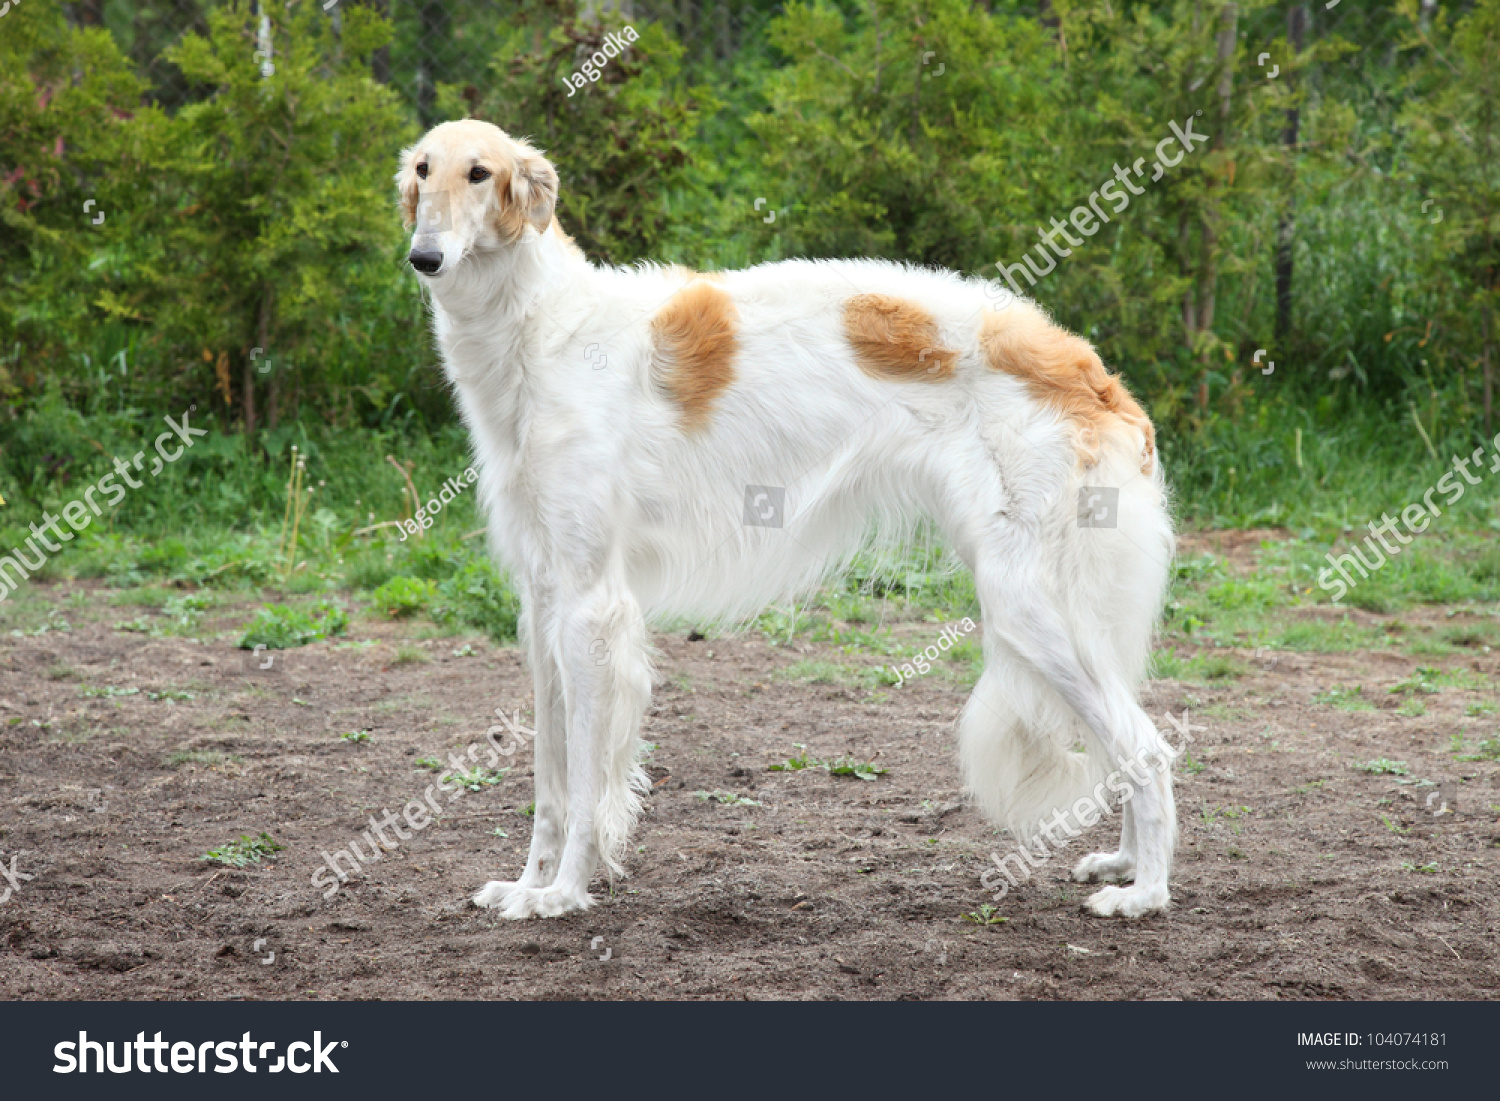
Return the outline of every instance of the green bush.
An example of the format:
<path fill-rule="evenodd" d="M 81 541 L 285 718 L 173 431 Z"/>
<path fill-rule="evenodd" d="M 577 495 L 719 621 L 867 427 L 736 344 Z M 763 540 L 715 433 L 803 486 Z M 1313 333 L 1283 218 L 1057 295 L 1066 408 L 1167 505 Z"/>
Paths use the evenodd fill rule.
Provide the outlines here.
<path fill-rule="evenodd" d="M 321 600 L 310 611 L 281 604 L 264 604 L 237 644 L 240 649 L 254 649 L 257 645 L 269 649 L 287 649 L 301 646 L 333 636 L 343 634 L 347 626 L 347 615 L 341 606 L 329 600 Z"/>
<path fill-rule="evenodd" d="M 426 609 L 437 592 L 437 585 L 431 581 L 402 576 L 396 576 L 378 587 L 371 596 L 376 607 L 385 615 L 391 618 L 408 617 Z"/>
<path fill-rule="evenodd" d="M 438 584 L 440 602 L 432 608 L 433 618 L 439 622 L 482 630 L 496 642 L 514 641 L 517 636 L 520 611 L 519 598 L 512 588 L 501 578 L 487 558 L 475 555 L 467 559 L 457 573 Z"/>

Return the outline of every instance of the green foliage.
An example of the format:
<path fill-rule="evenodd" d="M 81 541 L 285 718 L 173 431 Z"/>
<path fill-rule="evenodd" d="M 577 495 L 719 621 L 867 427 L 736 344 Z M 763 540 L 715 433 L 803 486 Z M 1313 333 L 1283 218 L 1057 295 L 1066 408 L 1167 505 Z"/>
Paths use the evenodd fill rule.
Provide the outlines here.
<path fill-rule="evenodd" d="M 769 771 L 800 771 L 808 769 L 821 769 L 835 776 L 850 776 L 871 782 L 888 771 L 869 762 L 860 762 L 851 757 L 831 760 L 823 760 L 807 753 L 805 745 L 796 744 L 796 748 L 802 751 L 799 755 L 794 756 L 782 763 L 769 766 Z"/>
<path fill-rule="evenodd" d="M 441 98 L 449 117 L 472 116 L 490 121 L 513 134 L 526 135 L 551 154 L 561 180 L 559 221 L 594 260 L 616 263 L 658 257 L 669 218 L 662 194 L 683 185 L 701 117 L 718 106 L 706 87 L 685 88 L 679 79 L 682 48 L 660 24 L 639 24 L 639 39 L 600 68 L 589 66 L 598 78 L 577 91 L 563 79 L 580 70 L 581 61 L 603 48 L 607 32 L 619 33 L 624 25 L 611 22 L 606 26 L 580 19 L 575 3 L 565 2 L 516 24 L 495 55 L 482 95 L 449 87 Z"/>
<path fill-rule="evenodd" d="M 409 617 L 427 608 L 437 591 L 437 585 L 429 580 L 404 577 L 393 578 L 378 587 L 372 594 L 372 600 L 381 613 L 391 618 Z"/>
<path fill-rule="evenodd" d="M 221 864 L 229 867 L 242 868 L 252 863 L 259 863 L 263 857 L 271 857 L 275 852 L 285 850 L 284 846 L 273 840 L 269 834 L 263 832 L 257 837 L 242 835 L 236 840 L 220 848 L 210 851 L 200 859 Z"/>
<path fill-rule="evenodd" d="M 529 0 L 500 19 L 480 0 L 433 5 L 267 4 L 276 71 L 262 73 L 249 0 L 175 0 L 171 6 L 106 4 L 105 29 L 71 26 L 78 5 L 13 3 L 0 30 L 0 517 L 0 549 L 156 434 L 142 427 L 196 403 L 195 423 L 212 429 L 146 493 L 133 493 L 47 564 L 42 575 L 234 589 L 267 585 L 295 560 L 286 590 L 377 589 L 398 577 L 437 586 L 420 608 L 444 628 L 515 638 L 516 594 L 480 554 L 456 543 L 474 504 L 455 501 L 453 529 L 409 545 L 353 532 L 404 514 L 400 480 L 380 460 L 396 452 L 425 486 L 466 465 L 463 430 L 437 377 L 418 286 L 400 262 L 403 241 L 390 180 L 398 150 L 434 118 L 478 114 L 547 148 L 563 178 L 559 219 L 596 261 L 666 258 L 709 269 L 795 255 L 867 256 L 945 265 L 994 279 L 1122 167 L 1156 158 L 1156 144 L 1191 116 L 1212 141 L 1167 171 L 1028 290 L 1123 372 L 1153 415 L 1179 514 L 1189 526 L 1280 526 L 1295 533 L 1287 560 L 1253 581 L 1224 574 L 1175 601 L 1168 628 L 1199 643 L 1321 649 L 1391 643 L 1365 619 L 1296 617 L 1313 600 L 1322 554 L 1388 508 L 1421 497 L 1450 461 L 1491 437 L 1500 260 L 1500 0 L 1424 9 L 1416 0 L 1314 8 L 1305 49 L 1291 52 L 1282 5 L 1243 0 L 1228 56 L 1217 54 L 1222 5 L 901 0 L 738 5 L 735 35 L 706 20 L 629 17 L 641 37 L 574 95 L 563 82 L 618 24 L 612 9 L 565 0 Z M 1381 616 L 1420 603 L 1500 600 L 1494 485 L 1476 488 L 1344 602 Z M 970 578 L 925 556 L 890 570 L 861 558 L 848 586 L 811 609 L 812 627 L 776 612 L 762 626 L 889 654 L 878 609 L 919 603 L 949 617 L 977 611 Z M 292 445 L 319 487 L 290 556 L 273 553 Z M 1283 225 L 1296 263 L 1290 330 L 1277 333 L 1273 266 Z M 196 631 L 205 609 L 182 604 L 132 624 L 148 631 Z M 1279 365 L 1270 377 L 1248 367 L 1260 347 Z M 1300 112 L 1300 144 L 1283 137 L 1291 108 Z M 1280 65 L 1274 81 L 1254 61 L 1262 48 Z"/>
<path fill-rule="evenodd" d="M 712 792 L 704 791 L 697 791 L 693 794 L 701 802 L 714 801 L 723 805 L 750 806 L 763 806 L 761 802 L 738 793 L 717 790 Z"/>
<path fill-rule="evenodd" d="M 502 579 L 488 559 L 479 555 L 469 555 L 458 570 L 438 584 L 438 603 L 432 607 L 433 619 L 443 624 L 480 630 L 497 642 L 515 641 L 517 635 L 520 613 L 520 600 L 514 589 Z"/>
<path fill-rule="evenodd" d="M 461 787 L 471 792 L 478 792 L 487 787 L 493 787 L 502 782 L 509 769 L 492 769 L 480 766 L 475 767 L 459 772 L 455 772 L 452 777 Z"/>
<path fill-rule="evenodd" d="M 966 912 L 961 915 L 964 920 L 978 925 L 987 926 L 1002 924 L 1008 921 L 1008 917 L 1001 915 L 997 907 L 991 904 L 982 904 L 977 911 Z"/>
<path fill-rule="evenodd" d="M 331 600 L 320 600 L 309 609 L 281 604 L 267 604 L 262 606 L 237 643 L 240 649 L 254 649 L 257 645 L 270 649 L 285 649 L 298 647 L 344 633 L 347 626 L 347 615 L 341 606 Z"/>

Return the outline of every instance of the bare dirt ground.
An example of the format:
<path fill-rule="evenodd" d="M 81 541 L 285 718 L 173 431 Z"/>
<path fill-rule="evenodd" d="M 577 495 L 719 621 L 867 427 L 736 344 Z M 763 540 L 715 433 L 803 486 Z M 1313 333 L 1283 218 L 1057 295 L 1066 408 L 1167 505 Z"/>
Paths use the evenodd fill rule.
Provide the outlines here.
<path fill-rule="evenodd" d="M 1480 651 L 1436 661 L 1471 682 L 1424 695 L 1420 716 L 1387 689 L 1433 661 L 1392 652 L 1242 654 L 1246 675 L 1206 684 L 1153 681 L 1144 702 L 1157 721 L 1186 710 L 1202 729 L 1176 780 L 1182 834 L 1169 913 L 1130 924 L 1087 916 L 1067 872 L 1082 853 L 1114 847 L 1114 826 L 1098 825 L 998 904 L 999 923 L 980 925 L 964 917 L 991 899 L 979 875 L 1014 846 L 964 803 L 951 731 L 966 690 L 938 674 L 880 691 L 809 682 L 785 670 L 808 659 L 852 660 L 832 647 L 659 635 L 661 681 L 645 728 L 654 787 L 623 882 L 596 882 L 597 908 L 565 919 L 509 924 L 467 902 L 483 881 L 517 875 L 530 838 L 531 756 L 523 749 L 502 781 L 445 804 L 444 814 L 327 898 L 309 882 L 327 852 L 342 849 L 387 808 L 398 813 L 437 776 L 417 763 L 480 742 L 496 708 L 530 719 L 531 689 L 517 652 L 474 639 L 411 639 L 417 628 L 355 617 L 348 638 L 287 652 L 278 675 L 251 673 L 230 641 L 254 605 L 218 607 L 204 625 L 219 641 L 120 633 L 113 624 L 137 614 L 81 582 L 42 590 L 72 628 L 0 638 L 0 858 L 24 878 L 0 908 L 0 997 L 8 999 L 742 998 L 845 999 L 1491 999 L 1500 991 L 1495 927 L 1500 916 L 1500 762 L 1456 759 L 1452 738 L 1494 738 L 1498 654 Z M 767 770 L 801 745 L 822 759 L 850 755 L 889 770 L 876 780 Z M 264 830 L 286 848 L 240 870 L 202 861 L 207 850 Z M 1374 710 L 1342 711 L 1315 696 L 1358 683 Z M 1457 812 L 1434 817 L 1423 780 L 1445 785 Z M 936 625 L 907 625 L 913 648 L 936 640 Z M 1402 762 L 1403 772 L 1364 772 L 1357 766 L 1380 758 Z M 1444 608 L 1426 608 L 1403 619 L 1444 618 Z"/>

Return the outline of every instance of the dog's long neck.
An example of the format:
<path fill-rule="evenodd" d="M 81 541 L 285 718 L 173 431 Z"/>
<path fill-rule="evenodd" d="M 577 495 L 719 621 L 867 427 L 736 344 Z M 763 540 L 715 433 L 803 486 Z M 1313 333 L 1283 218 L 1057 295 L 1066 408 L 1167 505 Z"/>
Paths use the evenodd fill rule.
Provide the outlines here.
<path fill-rule="evenodd" d="M 592 267 L 580 254 L 567 248 L 555 234 L 531 232 L 516 246 L 469 256 L 458 269 L 432 285 L 433 320 L 447 375 L 454 385 L 464 421 L 478 444 L 483 496 L 492 503 L 498 494 L 527 492 L 521 455 L 539 380 L 534 377 L 543 334 L 537 331 L 538 317 L 557 295 L 575 295 Z"/>
<path fill-rule="evenodd" d="M 491 329 L 496 323 L 520 325 L 542 297 L 555 288 L 573 265 L 587 263 L 567 252 L 550 232 L 538 233 L 529 230 L 526 237 L 514 246 L 471 254 L 454 270 L 431 286 L 435 313 L 459 330 Z"/>

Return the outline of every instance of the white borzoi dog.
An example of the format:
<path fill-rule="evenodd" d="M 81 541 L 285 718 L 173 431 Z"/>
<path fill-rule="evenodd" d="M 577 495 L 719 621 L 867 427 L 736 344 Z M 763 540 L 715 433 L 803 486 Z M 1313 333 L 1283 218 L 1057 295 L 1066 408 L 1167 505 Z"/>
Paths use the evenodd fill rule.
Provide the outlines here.
<path fill-rule="evenodd" d="M 415 227 L 408 259 L 430 292 L 435 335 L 477 457 L 491 546 L 513 574 L 523 602 L 522 637 L 535 682 L 535 822 L 528 860 L 518 881 L 487 883 L 473 900 L 512 918 L 558 915 L 590 906 L 589 884 L 601 865 L 617 875 L 646 787 L 637 737 L 652 685 L 647 619 L 686 614 L 729 622 L 818 584 L 876 530 L 905 532 L 916 517 L 931 517 L 973 573 L 981 606 L 986 668 L 957 724 L 966 787 L 991 820 L 1030 837 L 1044 814 L 1088 795 L 1108 771 L 1161 752 L 1166 743 L 1137 702 L 1174 545 L 1151 423 L 1087 342 L 1053 325 L 1037 306 L 956 274 L 872 261 L 789 261 L 707 276 L 676 267 L 600 268 L 590 264 L 554 219 L 559 175 L 537 150 L 483 121 L 440 124 L 403 154 L 397 181 L 406 224 Z M 1125 797 L 1120 850 L 1083 858 L 1074 878 L 1132 882 L 1100 888 L 1086 903 L 1096 914 L 1136 916 L 1166 907 L 1176 824 L 1169 769 L 1148 768 Z"/>

